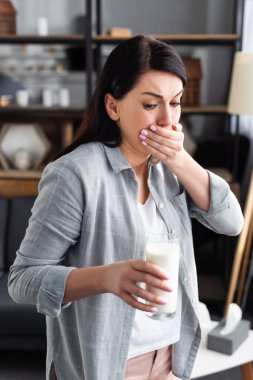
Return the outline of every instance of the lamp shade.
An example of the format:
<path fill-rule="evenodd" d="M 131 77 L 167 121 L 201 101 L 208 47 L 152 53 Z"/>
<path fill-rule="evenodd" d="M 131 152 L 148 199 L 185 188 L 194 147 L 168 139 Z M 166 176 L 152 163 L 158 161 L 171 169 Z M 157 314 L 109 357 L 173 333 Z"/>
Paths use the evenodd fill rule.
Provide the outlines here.
<path fill-rule="evenodd" d="M 253 53 L 236 52 L 234 59 L 230 89 L 228 105 L 228 113 L 233 114 L 239 115 L 246 114 L 253 114 Z"/>

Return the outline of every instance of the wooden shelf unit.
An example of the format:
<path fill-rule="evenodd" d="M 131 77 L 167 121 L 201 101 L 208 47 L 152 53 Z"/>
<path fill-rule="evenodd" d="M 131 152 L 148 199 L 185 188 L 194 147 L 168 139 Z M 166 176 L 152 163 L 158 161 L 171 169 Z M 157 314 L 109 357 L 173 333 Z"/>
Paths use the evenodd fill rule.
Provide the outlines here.
<path fill-rule="evenodd" d="M 64 44 L 79 45 L 84 46 L 85 38 L 85 36 L 80 34 L 76 34 L 78 35 L 50 35 L 46 36 L 32 35 L 4 35 L 0 36 L 0 44 Z"/>
<path fill-rule="evenodd" d="M 16 105 L 12 105 L 4 107 L 0 107 L 0 121 L 2 119 L 6 120 L 9 118 L 13 119 L 14 114 L 18 117 L 22 116 L 26 118 L 30 117 L 61 118 L 59 119 L 66 118 L 82 118 L 83 113 L 85 109 L 85 106 L 80 105 L 65 107 L 56 106 L 48 107 L 38 104 L 35 104 L 23 107 Z"/>
<path fill-rule="evenodd" d="M 233 44 L 240 40 L 240 36 L 237 34 L 154 34 L 153 37 L 163 41 L 177 44 L 198 45 L 204 44 L 205 45 L 216 45 Z M 116 38 L 105 35 L 97 35 L 92 40 L 98 44 L 111 44 L 118 43 L 122 41 L 126 40 L 130 37 L 120 37 Z"/>
<path fill-rule="evenodd" d="M 40 170 L 18 170 L 12 169 L 7 171 L 5 170 L 0 170 L 0 179 L 40 179 L 42 173 L 42 169 Z"/>
<path fill-rule="evenodd" d="M 74 132 L 73 119 L 77 119 L 81 120 L 84 112 L 84 105 L 74 105 L 67 107 L 54 106 L 50 107 L 45 107 L 40 104 L 33 104 L 23 107 L 14 104 L 4 107 L 0 107 L 0 123 L 17 122 L 23 121 L 28 122 L 40 119 L 44 121 L 52 120 L 61 122 L 55 125 L 61 128 L 60 134 L 62 149 L 73 141 Z M 27 195 L 36 196 L 38 185 L 42 172 L 31 170 L 26 171 L 10 170 L 6 171 L 0 170 L 0 196 L 9 197 Z M 0 45 L 6 44 L 10 45 L 35 44 L 45 45 L 56 44 L 61 44 L 81 47 L 85 47 L 85 35 L 77 34 L 79 35 L 51 35 L 47 36 L 29 35 L 8 35 L 0 36 Z"/>
<path fill-rule="evenodd" d="M 201 105 L 196 107 L 191 107 L 185 106 L 187 107 L 182 107 L 182 113 L 183 115 L 188 114 L 195 114 L 210 115 L 227 114 L 227 105 Z"/>
<path fill-rule="evenodd" d="M 5 120 L 7 120 L 9 116 L 12 120 L 14 112 L 17 117 L 23 116 L 24 117 L 35 117 L 64 118 L 79 118 L 81 119 L 86 108 L 82 106 L 58 107 L 45 107 L 41 105 L 30 105 L 26 107 L 22 107 L 14 105 L 5 107 L 0 107 L 0 121 L 2 117 Z M 201 105 L 196 107 L 182 107 L 182 114 L 227 114 L 227 105 Z"/>
<path fill-rule="evenodd" d="M 0 197 L 11 198 L 18 196 L 36 196 L 38 193 L 38 186 L 42 171 L 26 170 L 28 171 L 12 170 L 4 171 L 6 170 L 0 170 Z"/>

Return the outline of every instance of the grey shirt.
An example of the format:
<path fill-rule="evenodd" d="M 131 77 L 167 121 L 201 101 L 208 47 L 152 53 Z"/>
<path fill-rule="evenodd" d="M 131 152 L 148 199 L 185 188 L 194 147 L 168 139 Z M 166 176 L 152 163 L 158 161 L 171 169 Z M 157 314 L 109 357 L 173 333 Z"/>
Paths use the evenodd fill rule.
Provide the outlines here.
<path fill-rule="evenodd" d="M 99 143 L 90 143 L 81 146 L 47 166 L 43 174 L 27 231 L 10 272 L 9 285 L 10 294 L 16 302 L 36 304 L 38 312 L 46 314 L 47 326 L 47 379 L 51 379 L 54 367 L 58 380 L 123 380 L 135 310 L 113 294 L 102 294 L 85 298 L 62 306 L 67 277 L 73 268 L 96 266 L 129 259 L 143 259 L 145 251 L 145 233 L 137 205 L 137 184 L 134 172 L 118 148 L 109 148 Z M 181 340 L 173 346 L 173 373 L 184 380 L 189 380 L 200 340 L 200 329 L 196 313 L 196 306 L 198 301 L 197 280 L 193 248 L 190 217 L 194 217 L 209 228 L 222 234 L 235 235 L 239 233 L 243 224 L 243 218 L 239 204 L 226 182 L 210 172 L 211 204 L 208 212 L 204 212 L 193 204 L 174 176 L 162 163 L 156 166 L 150 166 L 148 182 L 149 189 L 169 232 L 177 231 L 181 237 L 180 279 L 182 288 Z"/>

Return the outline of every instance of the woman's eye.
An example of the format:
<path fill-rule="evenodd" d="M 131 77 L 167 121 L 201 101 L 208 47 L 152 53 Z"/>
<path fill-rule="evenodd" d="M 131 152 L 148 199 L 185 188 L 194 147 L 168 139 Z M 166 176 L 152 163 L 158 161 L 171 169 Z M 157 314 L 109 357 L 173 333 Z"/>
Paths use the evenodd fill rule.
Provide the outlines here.
<path fill-rule="evenodd" d="M 158 105 L 154 104 L 144 104 L 144 109 L 148 110 L 152 110 Z"/>
<path fill-rule="evenodd" d="M 181 103 L 179 102 L 172 102 L 169 104 L 173 107 L 177 107 L 181 105 Z"/>

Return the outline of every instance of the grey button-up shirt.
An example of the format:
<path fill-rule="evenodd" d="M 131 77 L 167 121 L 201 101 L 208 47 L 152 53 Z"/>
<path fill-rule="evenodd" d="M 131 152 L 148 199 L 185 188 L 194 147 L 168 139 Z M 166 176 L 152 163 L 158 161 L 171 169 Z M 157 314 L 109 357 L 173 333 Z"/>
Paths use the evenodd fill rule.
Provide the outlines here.
<path fill-rule="evenodd" d="M 11 270 L 9 281 L 9 292 L 16 302 L 36 304 L 38 312 L 46 314 L 47 326 L 47 379 L 52 378 L 53 367 L 58 380 L 123 380 L 135 310 L 113 294 L 104 294 L 88 297 L 63 306 L 62 302 L 67 278 L 71 270 L 76 267 L 86 267 L 109 264 L 118 261 L 132 259 L 143 259 L 145 252 L 145 233 L 137 205 L 137 184 L 134 172 L 118 148 L 109 148 L 99 143 L 90 143 L 81 146 L 69 154 L 48 165 L 43 174 L 27 231 Z M 196 305 L 198 301 L 197 280 L 193 248 L 190 217 L 194 217 L 209 228 L 223 234 L 235 235 L 239 233 L 244 223 L 239 204 L 226 183 L 220 178 L 210 172 L 211 194 L 211 205 L 208 212 L 202 211 L 193 204 L 173 174 L 162 164 L 150 166 L 148 184 L 153 198 L 165 222 L 169 232 L 177 232 L 181 237 L 181 246 L 180 279 L 182 287 L 182 305 L 181 338 L 173 347 L 173 373 L 184 380 L 189 379 L 200 340 L 200 329 L 196 313 Z"/>

